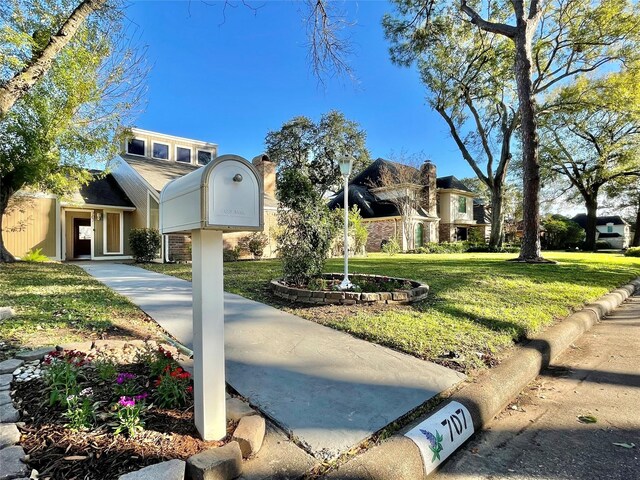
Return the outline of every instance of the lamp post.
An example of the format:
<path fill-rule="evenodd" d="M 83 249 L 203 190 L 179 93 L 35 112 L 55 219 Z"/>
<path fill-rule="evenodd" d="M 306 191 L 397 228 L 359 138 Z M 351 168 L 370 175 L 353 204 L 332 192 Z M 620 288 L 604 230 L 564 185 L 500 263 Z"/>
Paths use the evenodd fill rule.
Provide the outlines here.
<path fill-rule="evenodd" d="M 343 191 L 344 201 L 344 278 L 339 287 L 342 290 L 352 289 L 353 285 L 349 280 L 348 275 L 348 214 L 349 213 L 348 206 L 348 181 L 351 171 L 353 163 L 353 157 L 346 155 L 338 160 L 340 171 L 344 181 L 344 187 Z"/>

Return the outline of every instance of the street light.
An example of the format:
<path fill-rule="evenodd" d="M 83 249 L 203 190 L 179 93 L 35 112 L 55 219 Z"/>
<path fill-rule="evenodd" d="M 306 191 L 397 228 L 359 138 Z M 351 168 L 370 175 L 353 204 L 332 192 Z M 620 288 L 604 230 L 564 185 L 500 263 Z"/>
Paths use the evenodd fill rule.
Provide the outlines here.
<path fill-rule="evenodd" d="M 348 205 L 348 179 L 351 173 L 353 162 L 353 156 L 345 155 L 338 160 L 340 171 L 344 181 L 344 187 L 343 191 L 344 201 L 344 278 L 339 287 L 342 290 L 352 289 L 353 285 L 349 280 L 348 275 L 348 212 L 349 214 Z"/>

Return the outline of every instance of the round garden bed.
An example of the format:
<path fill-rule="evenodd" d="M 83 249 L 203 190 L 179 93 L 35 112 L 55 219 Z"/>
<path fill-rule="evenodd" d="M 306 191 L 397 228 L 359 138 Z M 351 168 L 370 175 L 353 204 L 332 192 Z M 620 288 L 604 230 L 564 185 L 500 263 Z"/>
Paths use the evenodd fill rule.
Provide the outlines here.
<path fill-rule="evenodd" d="M 380 303 L 395 304 L 403 304 L 417 302 L 426 298 L 429 291 L 429 286 L 413 280 L 386 276 L 361 274 L 353 274 L 348 277 L 354 285 L 353 290 L 341 291 L 338 287 L 343 278 L 343 274 L 337 273 L 322 274 L 321 278 L 312 280 L 306 288 L 289 285 L 282 280 L 271 280 L 271 286 L 274 294 L 278 297 L 292 301 L 309 304 L 319 305 L 330 304 L 342 304 L 347 305 Z"/>

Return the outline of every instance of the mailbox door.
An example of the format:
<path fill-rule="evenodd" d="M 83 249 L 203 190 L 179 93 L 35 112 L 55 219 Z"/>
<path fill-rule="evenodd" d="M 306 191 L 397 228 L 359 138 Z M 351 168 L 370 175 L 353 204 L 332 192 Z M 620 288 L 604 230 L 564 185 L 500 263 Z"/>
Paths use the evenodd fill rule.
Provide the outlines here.
<path fill-rule="evenodd" d="M 249 164 L 235 159 L 231 158 L 217 162 L 212 168 L 208 181 L 207 195 L 208 217 L 207 222 L 209 227 L 219 227 L 225 230 L 233 230 L 235 226 L 244 229 L 262 229 L 262 223 L 262 190 L 255 173 Z"/>

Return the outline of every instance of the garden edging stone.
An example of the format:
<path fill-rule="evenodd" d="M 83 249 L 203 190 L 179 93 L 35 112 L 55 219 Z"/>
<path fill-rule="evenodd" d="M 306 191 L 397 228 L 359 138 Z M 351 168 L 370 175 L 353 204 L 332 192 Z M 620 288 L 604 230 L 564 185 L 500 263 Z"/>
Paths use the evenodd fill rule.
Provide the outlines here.
<path fill-rule="evenodd" d="M 232 439 L 233 441 L 237 441 L 240 447 L 243 457 L 247 458 L 257 453 L 260 449 L 264 440 L 266 429 L 266 423 L 264 418 L 258 415 L 252 415 L 241 418 L 237 427 L 233 434 Z"/>
<path fill-rule="evenodd" d="M 2 423 L 0 426 L 0 449 L 1 449 L 15 445 L 20 441 L 21 435 L 15 423 Z"/>
<path fill-rule="evenodd" d="M 186 466 L 186 462 L 178 459 L 167 461 L 151 465 L 134 472 L 131 472 L 120 476 L 118 480 L 183 480 L 185 476 Z"/>
<path fill-rule="evenodd" d="M 0 450 L 0 464 L 2 467 L 0 470 L 0 480 L 11 480 L 20 478 L 29 475 L 29 469 L 23 461 L 25 458 L 25 453 L 22 447 L 18 446 L 11 446 Z"/>
<path fill-rule="evenodd" d="M 11 358 L 0 362 L 0 374 L 8 374 L 13 372 L 24 364 L 24 361 L 15 358 Z"/>
<path fill-rule="evenodd" d="M 596 323 L 640 289 L 640 277 L 630 283 L 607 294 L 532 338 L 525 344 L 518 347 L 509 358 L 491 370 L 483 372 L 474 380 L 458 389 L 452 396 L 441 404 L 439 408 L 416 420 L 385 441 L 343 465 L 337 470 L 326 476 L 330 479 L 355 478 L 363 480 L 413 480 L 426 478 L 423 460 L 417 445 L 404 434 L 436 413 L 452 401 L 460 402 L 468 409 L 472 416 L 474 428 L 476 432 L 483 428 L 547 366 L 579 337 Z"/>
<path fill-rule="evenodd" d="M 204 451 L 190 457 L 187 461 L 187 473 L 186 478 L 189 480 L 231 480 L 240 476 L 242 469 L 242 454 L 238 442 L 232 441 L 224 446 Z"/>

